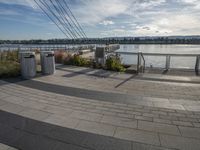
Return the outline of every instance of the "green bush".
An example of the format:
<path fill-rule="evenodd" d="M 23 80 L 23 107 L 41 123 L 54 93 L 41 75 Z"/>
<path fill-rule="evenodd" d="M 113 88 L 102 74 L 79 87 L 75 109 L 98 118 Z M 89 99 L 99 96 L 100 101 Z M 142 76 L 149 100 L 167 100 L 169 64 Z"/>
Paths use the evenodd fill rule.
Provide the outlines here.
<path fill-rule="evenodd" d="M 0 63 L 0 78 L 5 77 L 3 78 L 7 77 L 5 78 L 10 77 L 15 77 L 20 75 L 20 67 L 19 63 L 12 61 L 3 61 L 1 62 Z"/>
<path fill-rule="evenodd" d="M 121 61 L 119 57 L 115 56 L 109 56 L 111 57 L 107 58 L 106 63 L 106 69 L 109 70 L 113 71 L 124 72 L 125 70 L 125 69 L 121 63 Z"/>
<path fill-rule="evenodd" d="M 101 65 L 94 62 L 93 61 L 93 60 L 81 57 L 81 55 L 73 55 L 63 51 L 58 51 L 56 52 L 55 53 L 55 57 L 56 63 L 61 63 L 65 65 L 72 65 L 86 67 L 92 67 L 98 69 L 104 68 Z M 126 70 L 124 66 L 121 63 L 121 61 L 119 57 L 115 56 L 110 56 L 106 61 L 106 67 L 105 69 L 113 71 L 124 72 Z"/>
<path fill-rule="evenodd" d="M 90 67 L 92 65 L 91 60 L 84 58 L 83 58 L 79 55 L 73 55 L 75 56 L 69 55 L 65 57 L 63 61 L 65 65 L 72 65 L 79 66 Z"/>
<path fill-rule="evenodd" d="M 12 61 L 19 62 L 19 56 L 18 58 L 19 54 L 18 56 L 18 50 L 14 50 L 12 51 L 4 51 L 0 52 L 0 61 Z"/>
<path fill-rule="evenodd" d="M 77 66 L 83 66 L 87 67 L 91 65 L 91 61 L 87 60 L 89 59 L 83 58 L 79 55 L 74 55 L 73 60 L 73 64 Z"/>

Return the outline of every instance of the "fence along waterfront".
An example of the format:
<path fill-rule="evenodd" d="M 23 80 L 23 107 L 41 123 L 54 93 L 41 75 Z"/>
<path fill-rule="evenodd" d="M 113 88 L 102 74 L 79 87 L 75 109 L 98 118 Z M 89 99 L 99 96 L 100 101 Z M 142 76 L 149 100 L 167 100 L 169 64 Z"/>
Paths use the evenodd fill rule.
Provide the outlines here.
<path fill-rule="evenodd" d="M 195 62 L 195 67 L 194 69 L 197 75 L 199 75 L 200 58 L 200 54 L 184 54 L 168 53 L 147 53 L 137 52 L 139 53 L 133 52 L 122 52 L 118 51 L 117 53 L 116 51 L 116 54 L 121 55 L 133 55 L 138 56 L 137 68 L 139 69 L 142 64 L 141 65 L 142 61 L 140 60 L 143 60 L 144 66 L 143 66 L 145 69 L 145 56 L 151 56 L 164 57 L 162 56 L 166 57 L 165 69 L 167 70 L 171 68 L 170 67 L 171 57 L 192 57 L 197 60 Z M 140 70 L 138 70 L 136 71 L 140 72 Z"/>

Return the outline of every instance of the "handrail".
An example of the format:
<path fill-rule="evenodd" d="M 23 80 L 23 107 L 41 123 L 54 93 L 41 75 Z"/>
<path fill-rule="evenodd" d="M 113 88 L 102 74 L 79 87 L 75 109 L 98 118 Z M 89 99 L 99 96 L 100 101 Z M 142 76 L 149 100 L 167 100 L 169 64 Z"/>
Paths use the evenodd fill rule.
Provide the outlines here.
<path fill-rule="evenodd" d="M 141 56 L 143 60 L 143 74 L 145 71 L 145 69 L 146 65 L 145 67 L 146 63 L 143 53 L 141 51 Z"/>
<path fill-rule="evenodd" d="M 165 68 L 167 72 L 170 68 L 170 65 L 171 57 L 195 57 L 196 59 L 196 61 L 195 68 L 194 68 L 197 75 L 200 75 L 200 54 L 185 54 L 169 53 L 146 53 L 138 52 L 140 53 L 136 52 L 126 52 L 116 51 L 116 54 L 129 55 L 136 55 L 138 56 L 138 60 L 137 69 L 138 73 L 140 72 L 141 60 L 142 58 L 143 60 L 143 64 L 144 66 L 145 67 L 146 63 L 144 57 L 145 56 L 161 56 L 166 57 L 166 66 Z M 145 68 L 143 70 L 144 73 L 145 69 Z"/>
<path fill-rule="evenodd" d="M 200 54 L 184 54 L 170 53 L 141 53 L 145 56 L 170 56 L 185 57 L 193 57 L 200 56 Z M 115 52 L 119 54 L 130 55 L 136 55 L 139 53 L 137 52 L 127 52 L 117 51 Z"/>
<path fill-rule="evenodd" d="M 138 73 L 142 72 L 143 73 L 145 72 L 145 59 L 142 53 L 143 52 L 138 52 L 138 57 L 137 70 Z M 143 61 L 143 66 L 141 63 L 141 58 Z M 141 70 L 142 67 L 142 71 Z"/>
<path fill-rule="evenodd" d="M 199 71 L 200 63 L 200 56 L 197 56 L 196 59 L 195 69 L 196 75 L 199 75 Z"/>

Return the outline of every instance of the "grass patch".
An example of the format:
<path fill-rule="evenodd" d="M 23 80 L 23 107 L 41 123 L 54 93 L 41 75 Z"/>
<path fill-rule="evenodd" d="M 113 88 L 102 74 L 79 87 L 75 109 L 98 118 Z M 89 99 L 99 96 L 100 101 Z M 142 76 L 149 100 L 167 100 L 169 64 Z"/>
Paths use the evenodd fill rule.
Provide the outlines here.
<path fill-rule="evenodd" d="M 20 64 L 18 62 L 10 61 L 3 61 L 1 62 L 0 63 L 0 78 L 2 78 L 15 77 L 20 75 Z"/>
<path fill-rule="evenodd" d="M 18 50 L 15 50 L 11 51 L 4 51 L 0 52 L 0 78 L 4 78 L 15 77 L 20 75 L 20 68 L 19 59 Z"/>
<path fill-rule="evenodd" d="M 4 51 L 0 52 L 0 61 L 10 61 L 19 62 L 19 59 L 18 50 L 15 50 L 11 51 Z"/>

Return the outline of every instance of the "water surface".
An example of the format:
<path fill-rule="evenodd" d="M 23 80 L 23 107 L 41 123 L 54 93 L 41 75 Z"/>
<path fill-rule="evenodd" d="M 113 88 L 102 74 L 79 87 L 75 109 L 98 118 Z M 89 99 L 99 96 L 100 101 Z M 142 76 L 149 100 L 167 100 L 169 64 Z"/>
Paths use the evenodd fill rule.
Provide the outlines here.
<path fill-rule="evenodd" d="M 134 52 L 138 52 L 140 51 L 144 53 L 164 53 L 187 54 L 200 54 L 200 45 L 176 45 L 164 44 L 160 45 L 154 44 L 138 44 L 134 45 L 121 45 L 119 50 L 117 51 Z M 171 68 L 195 68 L 196 57 L 190 57 L 189 58 L 185 57 L 172 57 L 171 60 Z M 145 56 L 145 61 L 146 59 L 147 66 L 160 67 L 164 68 L 165 67 L 166 57 L 150 56 Z M 123 63 L 128 64 L 136 64 L 137 60 L 137 57 L 135 56 L 126 55 L 122 55 L 122 59 Z"/>

